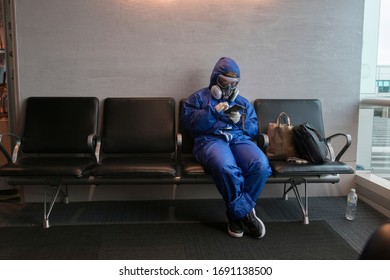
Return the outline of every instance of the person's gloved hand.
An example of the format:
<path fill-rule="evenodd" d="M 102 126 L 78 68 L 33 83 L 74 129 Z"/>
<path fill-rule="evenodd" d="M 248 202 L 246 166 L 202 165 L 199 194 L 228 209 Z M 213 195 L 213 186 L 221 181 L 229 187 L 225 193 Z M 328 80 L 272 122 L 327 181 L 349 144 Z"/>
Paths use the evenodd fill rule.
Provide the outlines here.
<path fill-rule="evenodd" d="M 226 102 L 221 102 L 215 106 L 216 111 L 219 113 L 222 111 L 227 110 L 229 108 L 229 104 Z"/>
<path fill-rule="evenodd" d="M 228 114 L 226 114 L 228 118 L 232 120 L 235 124 L 240 121 L 241 115 L 238 111 L 234 111 Z"/>

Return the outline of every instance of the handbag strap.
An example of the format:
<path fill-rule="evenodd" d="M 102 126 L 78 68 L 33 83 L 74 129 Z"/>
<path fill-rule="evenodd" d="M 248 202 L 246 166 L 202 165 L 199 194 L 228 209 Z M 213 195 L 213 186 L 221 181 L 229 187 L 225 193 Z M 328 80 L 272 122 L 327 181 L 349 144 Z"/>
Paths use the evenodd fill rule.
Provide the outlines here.
<path fill-rule="evenodd" d="M 321 139 L 321 141 L 325 140 L 323 136 L 313 127 L 312 126 L 311 124 L 307 123 L 306 122 L 305 127 L 310 130 L 315 134 L 316 134 L 320 141 Z"/>
<path fill-rule="evenodd" d="M 277 126 L 280 126 L 280 120 L 282 116 L 284 116 L 288 126 L 291 126 L 291 122 L 289 117 L 285 112 L 281 112 L 278 116 L 276 122 Z"/>

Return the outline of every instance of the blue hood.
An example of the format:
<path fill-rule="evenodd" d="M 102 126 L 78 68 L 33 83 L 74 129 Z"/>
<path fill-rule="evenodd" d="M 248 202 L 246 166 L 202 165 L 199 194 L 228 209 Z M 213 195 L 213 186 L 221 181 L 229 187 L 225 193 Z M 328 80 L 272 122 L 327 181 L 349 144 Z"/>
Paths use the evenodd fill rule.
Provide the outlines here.
<path fill-rule="evenodd" d="M 218 76 L 222 74 L 222 75 L 228 72 L 232 72 L 236 73 L 238 78 L 240 78 L 240 70 L 238 66 L 234 60 L 230 58 L 226 57 L 221 57 L 218 61 L 214 67 L 210 79 L 210 83 L 209 87 L 210 89 L 213 85 L 217 84 L 217 80 Z"/>

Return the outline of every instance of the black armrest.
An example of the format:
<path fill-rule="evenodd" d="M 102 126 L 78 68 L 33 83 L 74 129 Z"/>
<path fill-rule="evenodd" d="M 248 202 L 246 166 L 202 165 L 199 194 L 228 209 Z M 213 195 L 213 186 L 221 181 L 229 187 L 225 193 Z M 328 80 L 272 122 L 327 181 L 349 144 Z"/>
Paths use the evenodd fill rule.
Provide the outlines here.
<path fill-rule="evenodd" d="M 5 134 L 0 134 L 0 150 L 1 152 L 5 157 L 8 163 L 11 163 L 16 161 L 19 149 L 21 142 L 21 138 L 17 135 L 13 133 L 3 133 Z M 8 136 L 11 138 L 12 138 L 16 139 L 16 143 L 13 150 L 12 157 L 10 154 L 7 150 L 3 145 L 2 142 L 3 136 Z"/>
<path fill-rule="evenodd" d="M 177 166 L 177 176 L 180 177 L 181 177 L 182 173 L 182 166 L 181 168 L 182 160 L 182 154 L 183 136 L 181 132 L 177 133 L 176 146 L 176 162 L 178 163 Z"/>
<path fill-rule="evenodd" d="M 99 160 L 100 150 L 100 140 L 98 136 L 94 134 L 89 134 L 87 140 L 87 144 L 90 151 L 90 153 L 92 157 L 96 164 Z"/>
<path fill-rule="evenodd" d="M 176 141 L 177 149 L 178 154 L 181 154 L 182 145 L 183 137 L 181 133 L 179 133 L 181 132 L 177 133 L 177 137 Z"/>
<path fill-rule="evenodd" d="M 351 135 L 343 133 L 337 133 L 335 134 L 330 136 L 325 139 L 327 144 L 330 156 L 330 159 L 333 161 L 340 161 L 340 159 L 347 149 L 348 149 L 352 142 L 352 138 Z M 333 148 L 331 144 L 331 140 L 340 136 L 345 137 L 345 144 L 338 154 L 335 157 L 335 153 Z"/>
<path fill-rule="evenodd" d="M 269 144 L 269 138 L 267 134 L 261 133 L 260 133 L 257 138 L 257 144 L 260 149 L 265 153 Z"/>

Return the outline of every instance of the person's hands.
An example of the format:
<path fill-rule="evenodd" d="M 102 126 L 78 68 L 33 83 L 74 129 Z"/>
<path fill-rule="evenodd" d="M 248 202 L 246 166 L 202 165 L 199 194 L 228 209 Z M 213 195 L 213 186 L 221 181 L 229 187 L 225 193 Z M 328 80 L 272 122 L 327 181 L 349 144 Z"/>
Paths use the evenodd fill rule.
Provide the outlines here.
<path fill-rule="evenodd" d="M 219 113 L 222 111 L 227 110 L 229 108 L 229 104 L 226 102 L 221 102 L 215 106 L 216 111 Z"/>
<path fill-rule="evenodd" d="M 240 117 L 241 119 L 241 114 L 237 111 L 234 111 L 228 114 L 226 114 L 228 118 L 232 120 L 234 124 L 235 122 L 235 125 L 238 121 L 239 123 Z"/>

